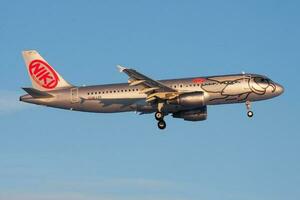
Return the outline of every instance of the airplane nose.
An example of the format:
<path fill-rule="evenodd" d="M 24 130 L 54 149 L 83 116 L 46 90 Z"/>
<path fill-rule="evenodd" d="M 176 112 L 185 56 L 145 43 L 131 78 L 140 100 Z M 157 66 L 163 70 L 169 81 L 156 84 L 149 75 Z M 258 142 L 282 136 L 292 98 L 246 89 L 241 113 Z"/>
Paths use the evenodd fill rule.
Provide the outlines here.
<path fill-rule="evenodd" d="M 284 87 L 282 85 L 278 84 L 276 84 L 276 91 L 274 91 L 278 94 L 276 95 L 282 95 L 280 94 L 284 93 Z"/>

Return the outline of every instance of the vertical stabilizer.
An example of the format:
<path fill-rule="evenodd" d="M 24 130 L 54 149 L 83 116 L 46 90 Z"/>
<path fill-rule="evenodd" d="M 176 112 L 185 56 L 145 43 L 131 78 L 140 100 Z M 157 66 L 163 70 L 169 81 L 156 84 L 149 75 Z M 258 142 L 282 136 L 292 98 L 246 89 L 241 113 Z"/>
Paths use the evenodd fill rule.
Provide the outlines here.
<path fill-rule="evenodd" d="M 31 80 L 33 88 L 34 88 L 41 91 L 47 91 L 65 88 L 73 86 L 63 79 L 61 75 L 56 72 L 47 62 L 47 61 L 42 58 L 38 52 L 34 50 L 29 50 L 31 51 L 24 51 L 22 52 L 23 56 L 29 76 Z"/>

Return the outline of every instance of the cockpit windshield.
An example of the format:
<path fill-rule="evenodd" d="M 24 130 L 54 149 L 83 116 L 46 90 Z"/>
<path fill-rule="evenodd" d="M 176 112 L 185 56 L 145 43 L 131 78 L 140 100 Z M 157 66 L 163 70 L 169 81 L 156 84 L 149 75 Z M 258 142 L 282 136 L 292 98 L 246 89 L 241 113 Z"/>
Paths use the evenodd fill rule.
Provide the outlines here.
<path fill-rule="evenodd" d="M 256 77 L 255 80 L 255 82 L 260 83 L 268 83 L 272 82 L 269 78 L 265 77 Z"/>

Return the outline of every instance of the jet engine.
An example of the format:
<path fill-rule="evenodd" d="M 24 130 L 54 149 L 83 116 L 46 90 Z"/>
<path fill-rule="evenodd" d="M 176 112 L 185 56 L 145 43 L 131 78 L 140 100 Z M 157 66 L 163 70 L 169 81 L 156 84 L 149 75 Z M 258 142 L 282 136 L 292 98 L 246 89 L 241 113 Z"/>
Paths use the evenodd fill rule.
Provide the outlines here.
<path fill-rule="evenodd" d="M 182 111 L 177 112 L 172 115 L 175 118 L 181 118 L 187 121 L 203 121 L 207 119 L 207 106 L 203 106 L 202 108 L 196 110 Z"/>
<path fill-rule="evenodd" d="M 203 106 L 205 105 L 205 101 L 204 94 L 203 92 L 190 92 L 192 93 L 187 93 L 181 94 L 175 98 L 173 99 L 168 100 L 168 103 L 174 105 L 191 106 L 196 106 L 198 107 Z"/>

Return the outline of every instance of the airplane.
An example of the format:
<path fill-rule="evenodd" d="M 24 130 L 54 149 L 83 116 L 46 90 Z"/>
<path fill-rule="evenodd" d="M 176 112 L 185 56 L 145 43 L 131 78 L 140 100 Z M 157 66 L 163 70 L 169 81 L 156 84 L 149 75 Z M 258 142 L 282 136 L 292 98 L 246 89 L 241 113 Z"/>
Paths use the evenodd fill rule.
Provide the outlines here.
<path fill-rule="evenodd" d="M 207 107 L 212 105 L 242 103 L 245 103 L 248 117 L 251 118 L 254 114 L 251 108 L 251 102 L 269 99 L 281 95 L 284 91 L 283 86 L 262 75 L 246 73 L 240 74 L 185 78 L 165 80 L 155 80 L 135 70 L 118 65 L 119 71 L 127 74 L 129 78 L 127 83 L 86 86 L 75 86 L 64 80 L 62 76 L 58 73 L 48 63 L 37 51 L 32 50 L 22 52 L 30 79 L 32 83 L 32 87 L 22 88 L 28 93 L 19 97 L 20 101 L 34 104 L 75 111 L 102 113 L 106 113 L 127 112 L 134 111 L 141 114 L 155 113 L 154 116 L 157 121 L 157 125 L 159 129 L 166 129 L 166 124 L 164 117 L 170 114 L 175 118 L 179 118 L 188 121 L 202 121 L 207 119 Z"/>

